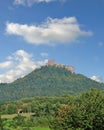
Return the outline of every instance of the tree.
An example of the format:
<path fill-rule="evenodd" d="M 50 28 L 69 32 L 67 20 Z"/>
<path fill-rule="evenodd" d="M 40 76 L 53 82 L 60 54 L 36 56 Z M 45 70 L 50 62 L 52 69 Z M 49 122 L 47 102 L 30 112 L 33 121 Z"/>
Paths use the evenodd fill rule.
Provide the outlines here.
<path fill-rule="evenodd" d="M 4 130 L 3 123 L 3 121 L 0 115 L 0 130 Z"/>
<path fill-rule="evenodd" d="M 91 90 L 87 92 L 82 94 L 78 97 L 76 98 L 75 103 L 74 101 L 72 105 L 64 105 L 58 110 L 58 114 L 56 116 L 55 120 L 50 123 L 50 128 L 53 130 L 66 130 L 70 129 L 70 128 L 75 130 L 79 129 L 84 130 L 104 130 L 104 94 L 100 91 L 96 89 L 91 89 Z"/>

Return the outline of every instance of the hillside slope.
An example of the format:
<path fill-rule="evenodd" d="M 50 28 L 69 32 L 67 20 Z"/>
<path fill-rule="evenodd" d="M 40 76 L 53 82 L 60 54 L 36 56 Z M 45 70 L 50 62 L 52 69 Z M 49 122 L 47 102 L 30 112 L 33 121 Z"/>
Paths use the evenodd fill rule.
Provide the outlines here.
<path fill-rule="evenodd" d="M 85 91 L 91 88 L 93 88 L 104 89 L 104 84 L 96 82 L 80 74 L 71 73 L 71 72 L 64 68 L 58 68 L 54 66 L 44 66 L 39 69 L 34 70 L 34 71 L 23 78 L 17 80 L 12 83 L 6 84 L 0 84 L 0 102 L 4 101 L 8 101 L 15 100 L 26 97 L 43 96 L 56 96 L 68 94 L 77 94 L 83 91 Z"/>

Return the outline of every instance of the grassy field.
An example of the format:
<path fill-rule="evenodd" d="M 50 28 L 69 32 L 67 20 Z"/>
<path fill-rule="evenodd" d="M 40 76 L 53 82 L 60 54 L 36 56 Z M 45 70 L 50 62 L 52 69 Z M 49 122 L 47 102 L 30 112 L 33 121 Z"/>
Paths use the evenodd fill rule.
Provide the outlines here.
<path fill-rule="evenodd" d="M 51 130 L 47 127 L 32 127 L 34 128 L 30 128 L 29 130 Z M 23 129 L 19 127 L 18 130 L 22 130 Z M 14 129 L 13 128 L 13 130 L 14 130 Z M 15 130 L 16 130 L 16 129 L 15 128 Z"/>
<path fill-rule="evenodd" d="M 29 130 L 51 130 L 47 127 L 30 127 Z M 17 128 L 13 129 L 15 128 L 8 129 L 11 130 L 24 130 L 22 129 L 26 130 L 24 129 L 26 128 L 20 127 Z M 25 129 L 27 130 L 29 128 Z M 0 130 L 1 130 L 1 129 L 0 128 Z"/>
<path fill-rule="evenodd" d="M 49 128 L 43 127 L 35 127 L 37 128 L 33 128 L 33 130 L 51 130 Z"/>
<path fill-rule="evenodd" d="M 1 115 L 2 120 L 3 118 L 8 119 L 12 119 L 18 115 L 19 114 L 4 114 L 6 115 Z M 30 127 L 30 130 L 50 130 L 49 127 Z M 33 115 L 35 113 L 22 113 L 19 115 L 26 117 L 26 118 L 30 118 L 32 114 Z M 21 130 L 22 130 L 22 127 L 19 127 L 16 129 Z M 13 128 L 12 130 L 14 130 Z"/>
<path fill-rule="evenodd" d="M 11 115 L 7 114 L 5 115 L 1 115 L 1 118 L 12 119 L 18 115 L 19 114 L 9 114 Z M 21 116 L 27 117 L 28 118 L 35 113 L 21 113 Z"/>
<path fill-rule="evenodd" d="M 18 115 L 19 114 L 4 114 L 6 115 L 1 115 L 2 120 L 3 118 L 8 119 L 12 119 Z M 30 130 L 50 130 L 49 127 L 30 127 Z M 32 114 L 33 115 L 35 113 L 22 113 L 19 115 L 26 117 L 26 118 L 30 118 Z M 22 130 L 22 127 L 19 127 L 16 129 L 21 130 Z M 13 128 L 12 130 L 14 130 Z"/>

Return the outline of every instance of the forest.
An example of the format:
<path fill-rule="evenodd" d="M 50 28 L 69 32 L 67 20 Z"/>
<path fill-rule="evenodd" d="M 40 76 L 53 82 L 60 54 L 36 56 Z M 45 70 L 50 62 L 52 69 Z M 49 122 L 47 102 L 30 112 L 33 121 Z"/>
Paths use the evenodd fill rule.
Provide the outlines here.
<path fill-rule="evenodd" d="M 51 97 L 46 96 L 40 97 L 40 96 L 29 98 L 25 98 L 19 99 L 21 100 L 7 102 L 0 105 L 0 130 L 104 130 L 104 92 L 100 90 L 96 89 L 90 89 L 89 91 L 83 92 L 77 95 L 73 95 L 53 96 L 49 96 Z M 23 111 L 20 113 L 18 113 L 18 109 L 20 109 Z"/>
<path fill-rule="evenodd" d="M 100 83 L 93 80 L 81 74 L 73 73 L 72 73 L 65 68 L 60 68 L 53 66 L 42 66 L 42 67 L 35 70 L 29 74 L 22 78 L 18 79 L 15 81 L 11 83 L 1 83 L 0 86 L 0 102 L 13 101 L 18 100 L 22 98 L 28 98 L 38 96 L 59 96 L 71 94 L 72 95 L 76 95 L 80 93 L 88 90 L 92 88 L 96 88 L 99 89 L 104 90 L 104 83 Z"/>

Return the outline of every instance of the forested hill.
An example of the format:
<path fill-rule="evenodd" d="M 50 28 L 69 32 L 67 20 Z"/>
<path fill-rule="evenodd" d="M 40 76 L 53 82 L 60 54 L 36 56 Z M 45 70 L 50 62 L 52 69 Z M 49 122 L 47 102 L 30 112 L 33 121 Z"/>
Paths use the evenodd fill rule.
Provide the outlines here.
<path fill-rule="evenodd" d="M 6 84 L 0 84 L 0 102 L 4 101 L 8 101 L 15 100 L 26 97 L 43 96 L 57 96 L 69 94 L 77 94 L 83 91 L 85 91 L 91 88 L 95 88 L 102 89 L 104 90 L 104 85 L 103 83 L 99 83 L 88 78 L 80 74 L 73 73 L 73 75 L 71 72 L 64 68 L 60 68 L 53 66 L 44 66 L 39 69 L 34 70 L 34 71 L 23 78 L 17 80 L 12 83 Z"/>

